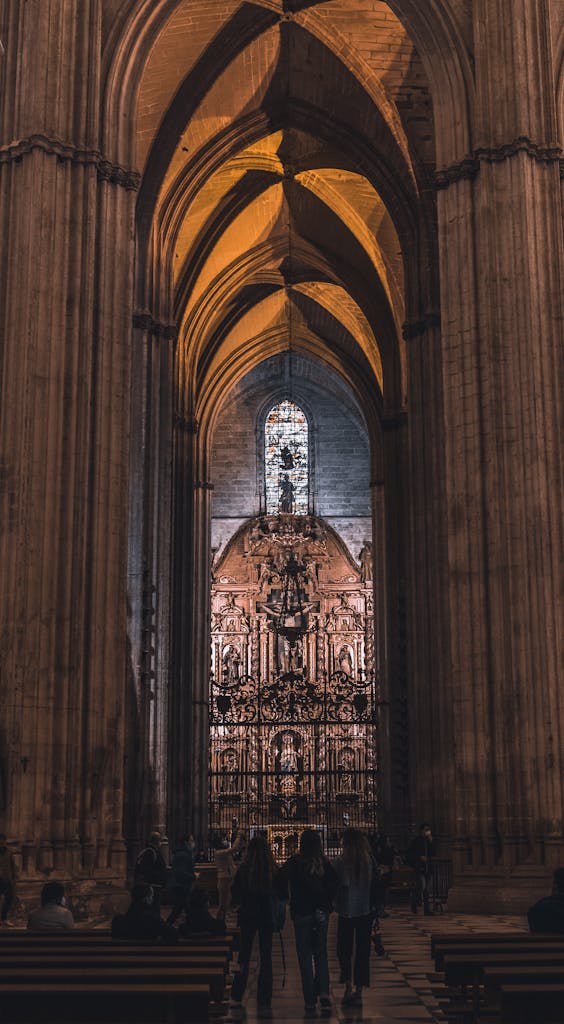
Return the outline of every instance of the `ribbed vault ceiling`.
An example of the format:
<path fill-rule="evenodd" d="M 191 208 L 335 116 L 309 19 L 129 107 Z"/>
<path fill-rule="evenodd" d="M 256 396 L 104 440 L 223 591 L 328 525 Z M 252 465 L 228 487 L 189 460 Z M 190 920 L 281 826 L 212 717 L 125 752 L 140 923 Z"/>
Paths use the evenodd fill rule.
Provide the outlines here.
<path fill-rule="evenodd" d="M 421 199 L 433 161 L 431 104 L 422 65 L 407 34 L 387 4 L 371 0 L 251 0 L 186 0 L 176 5 L 152 49 L 139 90 L 137 129 L 138 163 L 144 174 L 139 200 L 139 220 L 154 261 L 145 278 L 158 283 L 159 302 L 179 324 L 184 364 L 183 380 L 194 416 L 212 418 L 232 386 L 260 361 L 290 349 L 323 362 L 346 378 L 364 408 L 398 407 L 406 397 L 402 327 L 405 318 L 404 269 L 408 253 L 416 248 Z"/>

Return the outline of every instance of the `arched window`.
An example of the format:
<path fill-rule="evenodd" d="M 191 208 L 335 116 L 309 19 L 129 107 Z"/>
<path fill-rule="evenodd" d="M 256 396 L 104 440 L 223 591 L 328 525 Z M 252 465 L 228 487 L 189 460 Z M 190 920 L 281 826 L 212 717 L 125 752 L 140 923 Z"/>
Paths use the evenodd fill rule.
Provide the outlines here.
<path fill-rule="evenodd" d="M 267 514 L 274 514 L 282 512 L 297 514 L 307 514 L 309 493 L 309 463 L 308 422 L 304 413 L 293 401 L 285 400 L 272 407 L 266 419 L 265 426 L 265 463 L 266 509 Z"/>

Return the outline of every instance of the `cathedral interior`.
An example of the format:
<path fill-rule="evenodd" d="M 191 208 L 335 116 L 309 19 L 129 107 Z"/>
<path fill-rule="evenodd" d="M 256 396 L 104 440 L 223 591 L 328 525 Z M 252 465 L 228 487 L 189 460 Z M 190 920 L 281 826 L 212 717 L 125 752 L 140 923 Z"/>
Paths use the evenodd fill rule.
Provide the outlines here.
<path fill-rule="evenodd" d="M 124 888 L 135 854 L 152 828 L 174 840 L 190 830 L 205 856 L 235 817 L 246 829 L 266 828 L 278 859 L 292 851 L 304 826 L 318 827 L 329 851 L 348 824 L 384 829 L 402 849 L 420 821 L 429 820 L 453 871 L 452 907 L 515 908 L 529 904 L 564 858 L 564 330 L 564 0 L 471 0 L 81 0 L 0 0 L 0 548 L 0 827 L 18 861 L 21 891 L 35 892 L 47 878 L 63 878 L 87 901 L 108 888 Z"/>

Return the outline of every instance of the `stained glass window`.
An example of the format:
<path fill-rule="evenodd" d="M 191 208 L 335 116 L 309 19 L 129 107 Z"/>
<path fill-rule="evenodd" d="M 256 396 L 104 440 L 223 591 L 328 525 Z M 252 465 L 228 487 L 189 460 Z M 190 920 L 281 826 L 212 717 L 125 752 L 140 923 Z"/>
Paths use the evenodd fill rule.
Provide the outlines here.
<path fill-rule="evenodd" d="M 265 461 L 266 507 L 267 514 L 286 512 L 296 514 L 308 514 L 309 467 L 308 461 L 308 425 L 306 417 L 302 410 L 292 401 L 284 400 L 272 408 L 267 417 L 265 425 Z"/>

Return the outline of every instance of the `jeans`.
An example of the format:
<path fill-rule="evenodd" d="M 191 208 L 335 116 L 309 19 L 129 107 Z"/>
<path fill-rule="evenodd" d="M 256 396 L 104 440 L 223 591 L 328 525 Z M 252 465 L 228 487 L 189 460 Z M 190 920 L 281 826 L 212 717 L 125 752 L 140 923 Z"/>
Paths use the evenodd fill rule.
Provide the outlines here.
<path fill-rule="evenodd" d="M 339 917 L 337 933 L 337 952 L 341 973 L 341 982 L 349 983 L 353 980 L 356 987 L 369 986 L 369 972 L 370 944 L 373 914 L 351 918 Z M 354 946 L 354 967 L 351 973 L 351 962 Z"/>
<path fill-rule="evenodd" d="M 273 935 L 271 922 L 247 921 L 243 919 L 240 923 L 240 946 L 238 962 L 238 971 L 234 976 L 231 992 L 231 998 L 237 1002 L 241 1000 L 245 991 L 248 979 L 250 962 L 255 935 L 258 930 L 259 942 L 259 957 L 260 963 L 257 987 L 257 1001 L 259 1005 L 269 1004 L 272 997 L 273 980 L 272 963 L 272 941 Z"/>
<path fill-rule="evenodd" d="M 294 916 L 294 923 L 296 948 L 300 971 L 303 995 L 305 1004 L 311 1006 L 315 1005 L 318 996 L 329 997 L 329 974 L 327 950 L 328 914 L 324 914 L 322 919 L 313 914 L 303 916 Z"/>
<path fill-rule="evenodd" d="M 414 886 L 411 899 L 412 905 L 412 910 L 416 910 L 418 906 L 422 903 L 426 912 L 429 908 L 430 890 L 428 874 L 424 871 L 421 871 L 416 869 Z"/>

